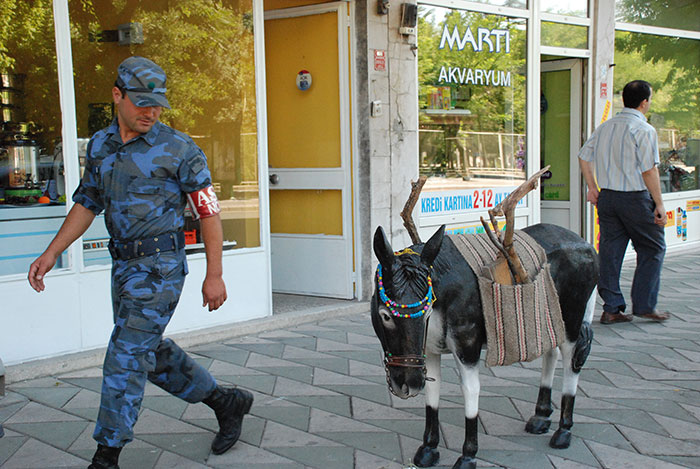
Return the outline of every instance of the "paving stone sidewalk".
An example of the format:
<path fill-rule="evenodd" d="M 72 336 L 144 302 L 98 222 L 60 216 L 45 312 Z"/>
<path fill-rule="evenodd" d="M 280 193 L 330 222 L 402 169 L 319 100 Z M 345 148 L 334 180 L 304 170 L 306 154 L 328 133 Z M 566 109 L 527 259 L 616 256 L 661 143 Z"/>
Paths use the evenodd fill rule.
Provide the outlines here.
<path fill-rule="evenodd" d="M 235 384 L 254 391 L 256 399 L 237 446 L 220 457 L 208 451 L 217 426 L 213 411 L 201 404 L 187 404 L 149 384 L 135 431 L 136 439 L 124 449 L 120 461 L 121 469 L 225 467 L 255 469 L 317 468 L 322 469 L 406 469 L 423 436 L 424 397 L 403 401 L 389 394 L 381 362 L 381 350 L 370 323 L 369 312 L 189 348 L 190 352 L 223 383 Z M 664 269 L 659 308 L 672 312 L 672 318 L 664 325 L 641 320 L 607 327 L 599 323 L 600 304 L 594 325 L 595 343 L 581 378 L 575 408 L 572 446 L 564 451 L 548 447 L 549 435 L 531 435 L 524 432 L 525 422 L 533 412 L 538 391 L 540 361 L 500 368 L 482 368 L 480 409 L 479 467 L 529 468 L 659 468 L 700 467 L 700 260 L 700 247 L 690 254 L 668 254 Z M 0 440 L 0 468 L 86 467 L 96 445 L 91 436 L 99 402 L 101 370 L 97 368 L 11 384 L 8 395 L 0 399 L 0 420 L 6 432 Z M 462 396 L 453 359 L 444 356 L 441 407 L 441 468 L 450 468 L 459 455 L 464 437 Z M 624 265 L 623 291 L 628 293 L 634 265 Z M 555 390 L 562 385 L 558 369 Z M 556 405 L 561 393 L 553 392 Z"/>

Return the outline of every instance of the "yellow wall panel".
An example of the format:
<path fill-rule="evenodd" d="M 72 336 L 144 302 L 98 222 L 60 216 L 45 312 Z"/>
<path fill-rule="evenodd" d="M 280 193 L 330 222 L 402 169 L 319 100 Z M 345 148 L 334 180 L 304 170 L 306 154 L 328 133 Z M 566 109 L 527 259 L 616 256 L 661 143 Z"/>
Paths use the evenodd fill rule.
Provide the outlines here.
<path fill-rule="evenodd" d="M 265 21 L 267 91 L 268 107 L 268 132 L 271 137 L 268 143 L 269 166 L 275 168 L 308 167 L 341 167 L 340 138 L 340 121 L 337 14 L 332 12 L 302 17 L 269 20 Z M 312 85 L 307 91 L 301 91 L 296 86 L 296 76 L 300 70 L 308 70 L 312 76 Z"/>
<path fill-rule="evenodd" d="M 271 233 L 315 234 L 336 235 L 342 235 L 342 204 L 341 191 L 337 190 L 272 190 L 270 194 L 270 209 Z"/>
<path fill-rule="evenodd" d="M 264 0 L 264 10 L 271 10 L 289 8 L 301 6 L 313 5 L 318 4 L 328 3 L 333 0 Z"/>

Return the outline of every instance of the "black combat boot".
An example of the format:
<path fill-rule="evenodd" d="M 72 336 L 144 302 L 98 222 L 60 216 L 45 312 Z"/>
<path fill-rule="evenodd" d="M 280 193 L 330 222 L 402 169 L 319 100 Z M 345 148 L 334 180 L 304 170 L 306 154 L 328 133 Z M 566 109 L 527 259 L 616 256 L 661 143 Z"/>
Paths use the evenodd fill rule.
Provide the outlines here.
<path fill-rule="evenodd" d="M 253 402 L 253 396 L 250 392 L 236 388 L 225 388 L 218 385 L 209 397 L 203 400 L 204 403 L 215 411 L 216 417 L 220 428 L 211 446 L 212 451 L 216 456 L 224 453 L 236 443 L 240 436 L 243 418 L 249 411 Z"/>
<path fill-rule="evenodd" d="M 88 469 L 119 469 L 118 461 L 119 455 L 122 449 L 121 447 L 107 447 L 99 444 L 97 450 Z"/>

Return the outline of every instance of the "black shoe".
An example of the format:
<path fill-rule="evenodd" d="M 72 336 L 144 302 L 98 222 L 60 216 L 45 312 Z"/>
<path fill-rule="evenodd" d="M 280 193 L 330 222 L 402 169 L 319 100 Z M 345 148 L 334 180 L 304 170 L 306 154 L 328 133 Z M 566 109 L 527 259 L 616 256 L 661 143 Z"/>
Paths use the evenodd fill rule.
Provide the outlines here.
<path fill-rule="evenodd" d="M 254 398 L 250 392 L 236 388 L 225 388 L 218 386 L 210 396 L 202 401 L 214 410 L 219 424 L 220 429 L 211 445 L 212 452 L 216 455 L 222 454 L 232 447 L 239 439 L 244 415 L 248 413 L 252 405 Z"/>
<path fill-rule="evenodd" d="M 108 447 L 99 444 L 97 450 L 88 469 L 119 469 L 118 460 L 122 448 Z"/>

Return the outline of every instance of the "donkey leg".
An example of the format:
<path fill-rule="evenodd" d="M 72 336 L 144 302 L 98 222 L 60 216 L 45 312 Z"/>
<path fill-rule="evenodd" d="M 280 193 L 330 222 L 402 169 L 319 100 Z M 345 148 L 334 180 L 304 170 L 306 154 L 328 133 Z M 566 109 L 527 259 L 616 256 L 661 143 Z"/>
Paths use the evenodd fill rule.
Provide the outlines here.
<path fill-rule="evenodd" d="M 573 371 L 572 362 L 577 343 L 568 341 L 560 345 L 560 349 L 562 353 L 563 371 L 563 384 L 560 411 L 560 416 L 559 427 L 550 440 L 550 447 L 560 449 L 568 448 L 571 441 L 571 429 L 573 425 L 573 409 L 579 376 L 579 372 Z"/>
<path fill-rule="evenodd" d="M 438 413 L 440 392 L 441 376 L 441 355 L 426 352 L 426 373 L 427 377 L 433 378 L 435 381 L 426 381 L 425 389 L 426 409 L 426 423 L 423 440 L 423 444 L 419 448 L 414 456 L 413 461 L 416 466 L 421 467 L 428 467 L 436 465 L 439 461 L 440 454 L 437 448 L 439 441 L 439 424 Z"/>
<path fill-rule="evenodd" d="M 528 421 L 526 425 L 526 431 L 533 434 L 540 434 L 545 433 L 549 430 L 551 423 L 550 415 L 552 414 L 553 410 L 551 399 L 552 386 L 556 364 L 560 353 L 556 347 L 543 355 L 542 366 L 541 381 L 536 406 L 535 414 Z"/>
<path fill-rule="evenodd" d="M 571 440 L 571 429 L 573 425 L 573 408 L 581 369 L 589 355 L 593 338 L 593 331 L 591 327 L 591 323 L 595 306 L 596 289 L 594 289 L 587 303 L 584 317 L 579 334 L 576 342 L 566 342 L 560 346 L 564 372 L 559 427 L 550 440 L 550 447 L 562 449 L 569 447 Z"/>
<path fill-rule="evenodd" d="M 478 450 L 478 406 L 480 387 L 478 363 L 469 365 L 464 364 L 457 360 L 460 372 L 462 389 L 465 405 L 465 438 L 462 450 L 462 455 L 455 463 L 452 469 L 476 469 L 476 454 Z"/>

